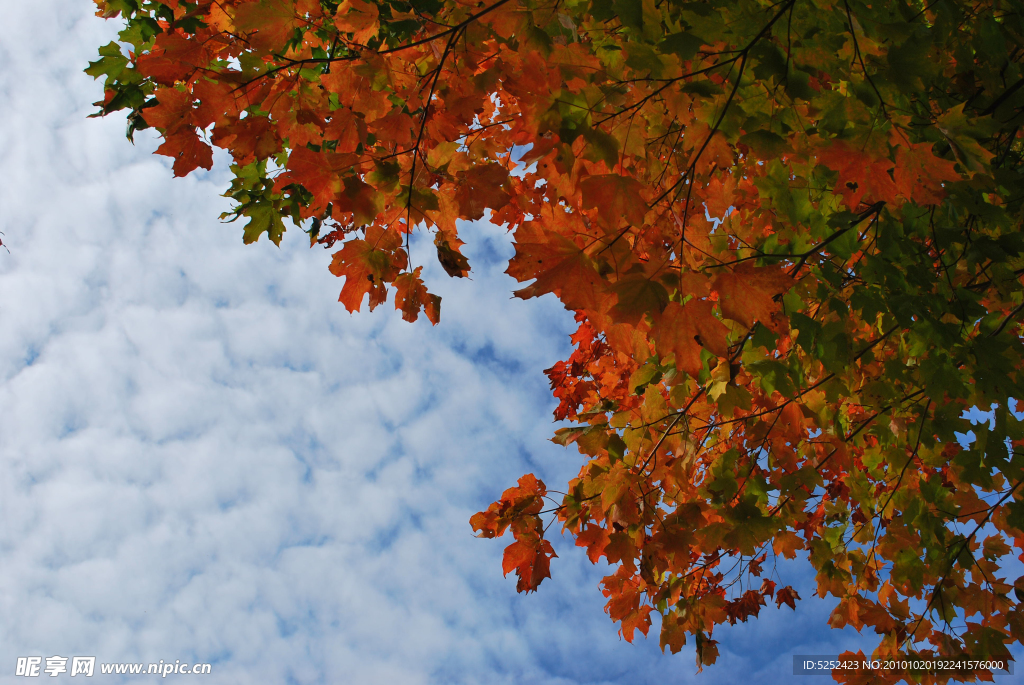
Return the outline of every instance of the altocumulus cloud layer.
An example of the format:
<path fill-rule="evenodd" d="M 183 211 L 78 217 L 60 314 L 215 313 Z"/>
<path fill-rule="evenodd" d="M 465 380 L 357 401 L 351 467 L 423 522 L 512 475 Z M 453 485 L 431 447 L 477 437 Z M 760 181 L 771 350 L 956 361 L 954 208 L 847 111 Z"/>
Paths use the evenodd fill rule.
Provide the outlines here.
<path fill-rule="evenodd" d="M 562 541 L 552 580 L 530 597 L 516 597 L 513 579 L 500 577 L 501 542 L 474 540 L 466 520 L 525 471 L 562 483 L 579 466 L 575 453 L 550 445 L 552 403 L 541 370 L 566 354 L 571 317 L 553 301 L 510 300 L 511 280 L 502 273 L 512 250 L 503 231 L 483 225 L 471 229 L 472 282 L 452 282 L 429 265 L 427 276 L 444 297 L 442 325 L 405 324 L 390 307 L 350 317 L 334 299 L 341 283 L 326 271 L 329 254 L 308 248 L 300 231 L 288 233 L 282 246 L 242 246 L 239 226 L 218 224 L 225 177 L 221 171 L 172 180 L 167 160 L 152 156 L 153 138 L 141 134 L 134 148 L 123 139 L 124 119 L 86 120 L 101 87 L 80 71 L 115 31 L 81 2 L 9 3 L 0 30 L 0 227 L 12 253 L 0 252 L 0 683 L 13 682 L 17 656 L 92 655 L 102 662 L 211 662 L 210 683 L 724 683 L 755 674 L 763 682 L 789 682 L 792 653 L 830 653 L 867 644 L 856 635 L 825 630 L 828 605 L 804 601 L 797 612 L 765 610 L 760 621 L 717 633 L 723 652 L 720 664 L 695 677 L 692 648 L 674 657 L 661 656 L 655 638 L 626 645 L 605 616 L 597 583 L 604 570 Z"/>

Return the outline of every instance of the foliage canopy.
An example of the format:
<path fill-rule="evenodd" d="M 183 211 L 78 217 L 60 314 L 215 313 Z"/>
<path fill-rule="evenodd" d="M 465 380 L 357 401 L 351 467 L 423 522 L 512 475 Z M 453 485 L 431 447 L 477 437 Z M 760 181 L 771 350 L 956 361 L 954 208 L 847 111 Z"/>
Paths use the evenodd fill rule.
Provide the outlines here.
<path fill-rule="evenodd" d="M 693 637 L 699 666 L 716 660 L 715 625 L 754 618 L 768 601 L 795 607 L 798 591 L 778 585 L 772 559 L 805 554 L 817 572 L 817 593 L 839 598 L 830 626 L 868 627 L 880 636 L 876 657 L 900 653 L 1001 656 L 1024 634 L 1024 579 L 1013 546 L 1024 550 L 1024 427 L 1014 414 L 1014 398 L 1024 398 L 1022 175 L 1024 7 L 1009 0 L 702 0 L 216 0 L 97 0 L 100 16 L 123 20 L 125 28 L 86 71 L 106 82 L 98 115 L 128 109 L 129 132 L 155 127 L 177 176 L 212 166 L 214 145 L 233 157 L 230 195 L 246 241 L 281 241 L 287 219 L 334 252 L 330 270 L 345 281 L 339 299 L 350 312 L 384 303 L 391 289 L 404 318 L 439 320 L 440 306 L 409 257 L 408 233 L 430 231 L 441 266 L 454 278 L 468 275 L 457 220 L 489 219 L 513 232 L 516 250 L 507 272 L 523 283 L 522 299 L 552 293 L 577 317 L 573 354 L 547 371 L 559 403 L 555 417 L 573 422 L 554 441 L 578 446 L 585 464 L 549 509 L 547 485 L 528 474 L 470 522 L 483 538 L 513 534 L 502 565 L 528 593 L 548 577 L 552 549 L 542 515 L 558 520 L 595 563 L 604 556 L 616 570 L 602 581 L 608 612 L 628 641 L 660 615 L 661 646 L 675 652 Z M 976 674 L 889 672 L 835 675 L 848 682 L 968 679 Z M 962 414 L 971 407 L 992 408 L 992 421 L 973 426 Z"/>

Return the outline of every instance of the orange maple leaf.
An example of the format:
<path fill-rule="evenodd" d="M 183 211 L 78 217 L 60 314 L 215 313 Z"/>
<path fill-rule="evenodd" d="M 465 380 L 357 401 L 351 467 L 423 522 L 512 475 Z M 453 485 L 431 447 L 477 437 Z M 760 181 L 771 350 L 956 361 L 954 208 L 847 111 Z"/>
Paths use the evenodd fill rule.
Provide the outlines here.
<path fill-rule="evenodd" d="M 535 222 L 526 222 L 516 231 L 516 254 L 510 262 L 506 272 L 521 282 L 536 278 L 533 284 L 515 292 L 515 296 L 526 299 L 553 292 L 570 309 L 598 309 L 602 293 L 606 285 L 590 257 L 572 241 L 558 234 L 551 233 Z"/>
<path fill-rule="evenodd" d="M 588 176 L 580 184 L 582 195 L 582 207 L 586 209 L 597 208 L 597 220 L 603 225 L 613 229 L 619 227 L 623 218 L 631 226 L 642 226 L 648 207 L 642 195 L 645 186 L 635 179 L 612 174 Z"/>
<path fill-rule="evenodd" d="M 943 159 L 934 155 L 931 143 L 904 144 L 897 149 L 896 166 L 894 173 L 895 181 L 900 195 L 921 205 L 940 203 L 947 194 L 941 183 L 961 180 L 961 175 L 955 171 L 955 161 Z"/>
<path fill-rule="evenodd" d="M 455 196 L 459 209 L 459 215 L 463 218 L 471 220 L 482 219 L 485 207 L 496 210 L 505 206 L 510 200 L 508 193 L 503 189 L 509 178 L 508 171 L 499 164 L 493 163 L 482 166 L 476 166 L 469 170 L 458 172 L 459 186 Z"/>
<path fill-rule="evenodd" d="M 268 117 L 251 115 L 243 119 L 214 128 L 212 140 L 215 145 L 229 150 L 238 164 L 245 165 L 257 159 L 266 159 L 277 153 L 281 146 L 281 141 L 277 133 L 277 129 Z"/>
<path fill-rule="evenodd" d="M 716 219 L 722 219 L 733 204 L 737 186 L 737 180 L 731 175 L 727 175 L 724 181 L 718 176 L 712 177 L 703 190 L 705 204 L 709 216 Z"/>
<path fill-rule="evenodd" d="M 400 250 L 401 238 L 396 232 L 372 226 L 366 230 L 366 239 L 354 239 L 345 243 L 342 249 L 335 253 L 329 268 L 334 275 L 347 278 L 339 298 L 349 312 L 359 311 L 364 295 L 370 293 L 369 306 L 371 310 L 385 301 L 387 293 L 385 283 L 393 281 L 405 266 L 406 260 L 405 252 Z"/>
<path fill-rule="evenodd" d="M 352 163 L 358 159 L 355 155 L 319 152 L 315 152 L 305 147 L 298 147 L 291 152 L 287 164 L 287 171 L 276 178 L 275 188 L 279 190 L 292 183 L 299 183 L 314 196 L 307 211 L 309 216 L 316 216 L 323 213 L 328 204 L 336 200 L 343 187 L 341 172 L 351 168 Z M 347 194 L 348 189 L 346 184 L 347 211 L 354 211 L 354 202 Z M 358 195 L 358 189 L 354 189 L 353 193 Z"/>
<path fill-rule="evenodd" d="M 543 505 L 543 496 L 547 493 L 545 484 L 532 473 L 520 477 L 516 486 L 509 488 L 504 491 L 500 500 L 491 504 L 486 511 L 475 514 L 470 520 L 473 529 L 479 531 L 479 536 L 489 538 L 502 536 L 509 526 L 525 518 L 536 517 Z"/>
<path fill-rule="evenodd" d="M 613 321 L 617 323 L 626 323 L 634 327 L 648 314 L 656 316 L 662 311 L 669 302 L 669 296 L 666 288 L 657 281 L 641 272 L 636 274 L 627 275 L 609 287 L 609 291 L 614 293 L 617 297 L 617 302 L 609 312 Z"/>
<path fill-rule="evenodd" d="M 403 319 L 411 322 L 417 320 L 420 310 L 425 310 L 425 314 L 432 324 L 436 325 L 439 320 L 441 298 L 428 292 L 420 276 L 422 267 L 417 267 L 411 274 L 407 272 L 400 275 L 394 280 L 396 291 L 395 304 L 397 309 L 402 311 Z"/>
<path fill-rule="evenodd" d="M 444 270 L 450 277 L 463 278 L 467 277 L 470 271 L 470 266 L 468 260 L 459 250 L 463 242 L 454 237 L 451 244 L 440 231 L 435 238 L 435 245 L 439 262 Z"/>
<path fill-rule="evenodd" d="M 159 33 L 151 51 L 138 57 L 137 64 L 138 71 L 161 85 L 172 86 L 178 81 L 185 79 L 208 64 L 213 55 L 204 41 L 191 40 L 178 33 L 172 32 Z"/>
<path fill-rule="evenodd" d="M 173 169 L 174 176 L 184 176 L 199 167 L 209 170 L 213 166 L 212 148 L 200 139 L 194 129 L 186 128 L 166 137 L 164 142 L 157 148 L 156 153 L 174 158 Z"/>
<path fill-rule="evenodd" d="M 702 346 L 720 358 L 728 356 L 727 327 L 713 315 L 713 302 L 706 300 L 692 299 L 684 305 L 673 302 L 669 303 L 660 316 L 655 318 L 652 333 L 658 353 L 664 357 L 674 353 L 676 367 L 696 378 L 702 367 L 700 353 Z"/>
<path fill-rule="evenodd" d="M 361 0 L 344 0 L 339 6 L 334 18 L 334 24 L 340 31 L 353 34 L 354 41 L 364 45 L 368 40 L 377 35 L 379 28 L 379 11 L 377 5 Z"/>
<path fill-rule="evenodd" d="M 678 653 L 686 643 L 686 625 L 677 613 L 672 613 L 665 615 L 662 619 L 662 628 L 660 638 L 660 646 L 663 652 L 667 646 L 672 654 Z"/>
<path fill-rule="evenodd" d="M 723 315 L 748 327 L 759 321 L 774 331 L 779 328 L 779 322 L 774 319 L 781 306 L 773 298 L 788 291 L 794 284 L 794 280 L 779 267 L 756 267 L 750 262 L 744 262 L 736 267 L 734 271 L 720 274 L 713 280 L 712 289 L 718 292 L 720 305 Z"/>
<path fill-rule="evenodd" d="M 324 132 L 324 139 L 330 141 L 335 141 L 335 153 L 355 152 L 363 144 L 367 137 L 367 125 L 364 119 L 355 115 L 349 108 L 343 107 L 331 112 L 331 117 Z M 402 135 L 397 125 L 397 118 L 393 115 L 384 118 L 389 120 L 389 131 L 397 144 L 408 137 L 411 141 L 411 135 Z M 399 116 L 409 118 L 408 114 Z"/>
<path fill-rule="evenodd" d="M 414 142 L 416 133 L 415 120 L 409 115 L 402 112 L 393 112 L 373 122 L 378 139 L 384 139 L 403 148 L 410 146 Z M 353 116 L 350 111 L 342 109 L 333 113 L 331 125 L 338 126 L 339 131 L 356 127 L 362 124 L 363 132 L 361 137 L 356 139 L 359 143 L 365 136 L 366 123 L 361 119 Z M 339 121 L 339 113 L 344 117 L 344 121 Z M 333 132 L 333 128 L 329 127 L 327 132 Z M 350 149 L 355 150 L 354 144 Z M 339 146 L 343 144 L 339 141 Z"/>
<path fill-rule="evenodd" d="M 836 141 L 818 154 L 818 162 L 840 173 L 835 187 L 842 194 L 845 204 L 853 211 L 857 211 L 866 195 L 870 201 L 883 201 L 894 204 L 897 198 L 898 189 L 888 171 L 895 166 L 891 160 L 884 158 L 874 158 L 842 141 Z"/>
<path fill-rule="evenodd" d="M 195 81 L 192 87 L 192 94 L 196 101 L 197 105 L 193 118 L 197 126 L 204 129 L 213 124 L 220 126 L 228 125 L 232 120 L 237 120 L 246 107 L 244 88 L 240 93 L 236 84 L 221 80 L 214 81 L 207 78 L 200 78 Z M 215 128 L 214 133 L 219 129 Z"/>
<path fill-rule="evenodd" d="M 172 88 L 160 88 L 154 94 L 157 104 L 142 111 L 142 116 L 149 125 L 162 130 L 167 135 L 171 135 L 183 129 L 194 129 L 193 116 L 193 99 L 188 93 Z"/>
<path fill-rule="evenodd" d="M 609 537 L 607 529 L 601 526 L 591 524 L 587 526 L 585 530 L 578 535 L 576 539 L 576 546 L 587 547 L 587 553 L 588 557 L 592 563 L 597 563 L 609 543 Z"/>
<path fill-rule="evenodd" d="M 549 541 L 539 538 L 533 539 L 521 539 L 509 545 L 504 552 L 502 565 L 505 576 L 514 569 L 518 577 L 517 592 L 527 592 L 535 591 L 544 578 L 550 578 L 550 559 L 557 556 Z"/>
<path fill-rule="evenodd" d="M 335 214 L 342 212 L 352 213 L 354 223 L 358 225 L 369 224 L 383 210 L 384 204 L 383 199 L 376 189 L 355 176 L 346 176 L 343 181 L 343 187 L 334 200 L 334 210 Z"/>
<path fill-rule="evenodd" d="M 696 659 L 698 667 L 698 672 L 702 671 L 704 665 L 710 665 L 714 664 L 719 656 L 718 643 L 717 641 L 704 636 L 703 633 L 698 632 L 695 636 L 696 640 Z"/>
<path fill-rule="evenodd" d="M 260 49 L 270 51 L 278 48 L 286 43 L 296 29 L 306 22 L 300 15 L 305 9 L 296 5 L 310 3 L 297 3 L 287 0 L 257 0 L 239 5 L 235 11 L 234 24 L 247 38 L 252 45 Z"/>
<path fill-rule="evenodd" d="M 654 607 L 647 605 L 641 605 L 638 609 L 632 612 L 621 620 L 621 630 L 623 638 L 628 642 L 632 643 L 634 636 L 634 631 L 638 630 L 645 636 L 648 634 L 651 623 L 650 613 L 654 610 Z"/>

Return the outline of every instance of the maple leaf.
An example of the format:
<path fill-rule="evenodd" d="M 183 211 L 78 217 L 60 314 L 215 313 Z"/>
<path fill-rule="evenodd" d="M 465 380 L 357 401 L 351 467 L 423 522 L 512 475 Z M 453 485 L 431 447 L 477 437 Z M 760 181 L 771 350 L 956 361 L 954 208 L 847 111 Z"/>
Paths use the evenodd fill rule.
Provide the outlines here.
<path fill-rule="evenodd" d="M 724 180 L 718 177 L 711 178 L 704 190 L 704 199 L 708 214 L 715 219 L 724 218 L 728 212 L 729 208 L 733 206 L 733 200 L 737 186 L 736 179 L 728 175 Z M 706 234 L 713 225 L 703 215 L 695 214 L 690 220 L 691 224 L 699 233 Z"/>
<path fill-rule="evenodd" d="M 936 127 L 944 136 L 957 160 L 968 172 L 977 173 L 983 171 L 995 155 L 980 145 L 976 138 L 981 133 L 976 122 L 969 121 L 967 116 L 964 112 L 965 103 L 961 103 L 941 116 L 936 123 Z"/>
<path fill-rule="evenodd" d="M 138 57 L 136 61 L 139 72 L 147 76 L 157 83 L 166 86 L 173 86 L 177 81 L 185 79 L 206 66 L 212 56 L 208 46 L 201 41 L 191 40 L 176 32 L 165 32 L 158 35 L 150 51 Z"/>
<path fill-rule="evenodd" d="M 703 367 L 700 356 L 701 349 L 706 348 L 717 357 L 728 357 L 728 328 L 713 315 L 714 303 L 708 300 L 691 299 L 684 306 L 674 302 L 669 303 L 659 317 L 655 317 L 652 334 L 659 353 L 664 357 L 674 353 L 676 367 L 695 378 Z"/>
<path fill-rule="evenodd" d="M 605 577 L 601 582 L 604 587 L 603 593 L 610 598 L 605 607 L 606 611 L 613 620 L 621 620 L 637 613 L 640 608 L 641 591 L 639 580 L 626 570 L 621 567 L 615 574 Z"/>
<path fill-rule="evenodd" d="M 794 559 L 798 550 L 804 549 L 804 542 L 795 534 L 791 532 L 787 532 L 777 536 L 773 542 L 773 549 L 776 554 L 782 554 L 785 559 Z M 789 406 L 796 406 L 791 403 Z"/>
<path fill-rule="evenodd" d="M 376 218 L 383 208 L 383 199 L 376 189 L 355 176 L 346 176 L 343 180 L 342 188 L 338 194 L 334 196 L 334 211 L 352 213 L 354 223 L 358 225 L 370 223 Z"/>
<path fill-rule="evenodd" d="M 246 245 L 257 242 L 263 233 L 267 233 L 271 241 L 279 245 L 285 230 L 284 224 L 279 214 L 272 204 L 264 202 L 259 202 L 245 208 L 241 214 L 251 219 L 244 228 L 243 241 Z"/>
<path fill-rule="evenodd" d="M 609 542 L 608 530 L 598 525 L 588 525 L 585 530 L 577 535 L 576 541 L 575 545 L 586 547 L 588 557 L 592 563 L 596 563 L 603 554 Z"/>
<path fill-rule="evenodd" d="M 352 110 L 342 107 L 331 112 L 329 121 L 324 131 L 324 139 L 334 143 L 334 151 L 340 153 L 355 153 L 367 138 L 368 128 L 365 120 L 361 117 L 355 115 Z M 378 124 L 388 123 L 386 134 L 397 143 L 401 144 L 403 140 L 411 140 L 411 133 L 402 133 L 397 125 L 397 121 L 401 118 L 409 119 L 408 115 L 401 114 L 384 117 Z"/>
<path fill-rule="evenodd" d="M 747 590 L 741 597 L 727 604 L 726 611 L 730 624 L 734 624 L 738 620 L 745 623 L 750 616 L 758 617 L 760 607 L 766 605 L 763 593 L 753 590 Z"/>
<path fill-rule="evenodd" d="M 377 35 L 379 28 L 378 18 L 379 12 L 377 5 L 361 0 L 345 0 L 339 5 L 334 18 L 334 25 L 341 31 L 345 33 L 352 33 L 354 42 L 363 44 Z"/>
<path fill-rule="evenodd" d="M 502 566 L 505 576 L 514 569 L 518 578 L 517 591 L 527 593 L 536 590 L 544 578 L 550 577 L 550 559 L 557 556 L 547 540 L 539 539 L 535 541 L 518 541 L 511 544 L 504 551 Z"/>
<path fill-rule="evenodd" d="M 899 190 L 888 171 L 894 167 L 894 163 L 885 158 L 875 158 L 843 141 L 833 143 L 818 154 L 818 161 L 829 168 L 839 172 L 838 180 L 836 186 L 841 193 L 847 206 L 853 211 L 857 211 L 866 196 L 870 201 L 883 201 L 894 204 Z"/>
<path fill-rule="evenodd" d="M 447 274 L 451 277 L 465 278 L 469 275 L 470 267 L 467 258 L 463 255 L 445 239 L 440 232 L 435 239 L 435 245 L 437 250 L 439 262 Z"/>
<path fill-rule="evenodd" d="M 511 198 L 503 188 L 509 177 L 508 171 L 499 164 L 488 164 L 483 166 L 475 166 L 471 170 L 458 172 L 459 185 L 455 198 L 458 204 L 460 216 L 466 219 L 473 220 L 482 219 L 486 208 L 499 209 L 505 206 Z"/>
<path fill-rule="evenodd" d="M 304 22 L 297 9 L 296 3 L 286 0 L 254 0 L 236 6 L 233 25 L 247 37 L 248 41 L 258 48 L 269 51 L 283 45 Z"/>
<path fill-rule="evenodd" d="M 244 119 L 215 128 L 212 141 L 215 145 L 229 150 L 240 165 L 246 165 L 255 160 L 263 160 L 276 154 L 280 149 L 282 142 L 270 118 L 250 115 Z"/>
<path fill-rule="evenodd" d="M 142 115 L 148 124 L 161 130 L 167 135 L 172 135 L 184 129 L 194 130 L 193 115 L 193 100 L 188 93 L 172 88 L 160 88 L 154 95 L 157 101 L 155 105 L 142 111 Z"/>
<path fill-rule="evenodd" d="M 439 209 L 440 205 L 440 197 L 433 189 L 418 187 L 410 187 L 402 194 L 402 202 L 410 220 L 413 224 L 430 219 L 429 214 Z"/>
<path fill-rule="evenodd" d="M 369 306 L 371 310 L 385 301 L 387 292 L 385 283 L 393 281 L 405 266 L 405 252 L 395 252 L 401 246 L 401 239 L 397 233 L 374 227 L 366 231 L 366 239 L 355 239 L 347 241 L 341 249 L 333 255 L 330 270 L 334 275 L 346 278 L 339 300 L 349 312 L 359 311 L 365 295 L 369 293 Z"/>
<path fill-rule="evenodd" d="M 589 176 L 579 184 L 582 195 L 582 209 L 597 209 L 597 221 L 612 229 L 619 227 L 623 219 L 630 225 L 637 226 L 642 224 L 648 208 L 642 194 L 644 186 L 635 179 L 613 174 Z"/>
<path fill-rule="evenodd" d="M 651 624 L 650 614 L 655 608 L 647 605 L 642 605 L 621 620 L 621 629 L 623 637 L 626 641 L 632 643 L 634 638 L 635 631 L 638 630 L 645 636 L 647 635 Z"/>
<path fill-rule="evenodd" d="M 418 317 L 420 311 L 424 311 L 428 319 L 435 325 L 439 322 L 441 297 L 429 294 L 420 277 L 422 267 L 418 267 L 411 273 L 404 273 L 395 278 L 394 282 L 396 289 L 395 305 L 397 309 L 402 311 L 403 319 L 407 321 L 415 321 Z"/>
<path fill-rule="evenodd" d="M 695 170 L 699 173 L 706 173 L 714 167 L 725 169 L 729 167 L 733 160 L 733 151 L 724 135 L 720 132 L 714 132 L 709 138 L 703 152 L 696 161 Z"/>
<path fill-rule="evenodd" d="M 228 126 L 240 118 L 246 107 L 246 89 L 226 80 L 214 80 L 207 78 L 198 78 L 192 84 L 192 94 L 197 106 L 192 115 L 196 126 L 203 129 L 215 124 L 219 127 Z M 154 95 L 159 99 L 159 93 Z M 254 123 L 250 121 L 246 125 Z"/>
<path fill-rule="evenodd" d="M 993 627 L 973 622 L 966 622 L 967 631 L 963 639 L 968 654 L 991 658 L 1012 659 L 1011 654 L 1006 646 L 1009 636 Z"/>
<path fill-rule="evenodd" d="M 536 517 L 542 506 L 542 498 L 546 493 L 546 488 L 543 482 L 530 473 L 519 478 L 516 486 L 505 490 L 500 500 L 491 504 L 485 512 L 479 512 L 471 518 L 471 525 L 484 537 L 500 537 L 510 526 L 524 518 Z"/>
<path fill-rule="evenodd" d="M 704 636 L 702 632 L 697 632 L 695 636 L 696 646 L 696 659 L 699 673 L 705 665 L 712 665 L 717 661 L 719 654 L 718 645 L 717 641 Z"/>
<path fill-rule="evenodd" d="M 780 609 L 783 602 L 795 611 L 795 601 L 800 599 L 799 594 L 789 585 L 778 590 L 775 595 L 775 602 Z"/>
<path fill-rule="evenodd" d="M 655 280 L 642 273 L 633 275 L 626 276 L 610 286 L 609 290 L 617 296 L 617 302 L 609 312 L 613 320 L 617 323 L 628 323 L 634 326 L 647 314 L 658 315 L 669 302 L 669 296 L 665 287 Z"/>
<path fill-rule="evenodd" d="M 558 234 L 549 234 L 534 222 L 527 222 L 521 226 L 517 232 L 515 245 L 516 253 L 505 272 L 521 282 L 536 279 L 531 285 L 515 292 L 516 296 L 525 299 L 553 292 L 570 309 L 597 309 L 605 283 L 599 274 L 592 259 L 572 241 Z"/>
<path fill-rule="evenodd" d="M 355 211 L 358 206 L 357 216 L 363 219 L 360 223 L 365 223 L 366 218 L 376 216 L 375 205 L 371 199 L 362 199 L 365 208 L 360 206 L 360 192 L 364 198 L 370 195 L 373 189 L 357 179 L 342 179 L 342 173 L 350 168 L 356 157 L 350 154 L 344 154 L 316 152 L 302 146 L 294 150 L 289 156 L 285 172 L 277 177 L 275 185 L 279 191 L 289 184 L 298 183 L 305 187 L 313 196 L 313 201 L 309 206 L 309 214 L 314 215 L 322 214 L 329 203 L 337 200 L 347 208 L 343 211 Z"/>
<path fill-rule="evenodd" d="M 962 180 L 960 176 L 955 170 L 953 162 L 934 155 L 932 145 L 925 143 L 907 145 L 904 144 L 897 148 L 896 166 L 894 174 L 894 180 L 901 196 L 922 205 L 941 203 L 947 193 L 942 183 Z"/>
<path fill-rule="evenodd" d="M 757 321 L 774 330 L 781 325 L 775 318 L 781 307 L 774 298 L 788 291 L 794 284 L 793 279 L 778 267 L 756 267 L 750 262 L 743 262 L 732 271 L 719 274 L 712 282 L 712 289 L 718 293 L 720 306 L 724 316 L 740 323 L 749 328 Z"/>
<path fill-rule="evenodd" d="M 203 141 L 199 137 L 193 129 L 189 128 L 177 132 L 166 137 L 164 142 L 157 148 L 156 153 L 172 157 L 174 161 L 172 169 L 174 176 L 184 176 L 197 168 L 212 169 L 213 163 L 212 148 Z"/>
<path fill-rule="evenodd" d="M 671 613 L 662 619 L 662 627 L 659 644 L 663 653 L 668 646 L 672 654 L 678 653 L 686 643 L 686 626 L 677 614 Z"/>

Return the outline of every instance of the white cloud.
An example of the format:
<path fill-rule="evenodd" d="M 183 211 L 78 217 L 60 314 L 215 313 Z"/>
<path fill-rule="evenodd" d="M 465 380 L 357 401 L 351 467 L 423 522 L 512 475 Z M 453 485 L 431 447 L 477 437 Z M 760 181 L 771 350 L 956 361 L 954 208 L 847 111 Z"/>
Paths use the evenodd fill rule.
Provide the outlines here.
<path fill-rule="evenodd" d="M 521 598 L 500 574 L 501 542 L 472 539 L 467 518 L 530 469 L 559 484 L 579 468 L 576 454 L 550 445 L 552 402 L 541 370 L 566 354 L 571 318 L 550 298 L 528 302 L 510 299 L 511 280 L 501 274 L 510 249 L 502 230 L 481 226 L 471 229 L 472 282 L 449 281 L 436 266 L 425 271 L 444 299 L 441 325 L 406 324 L 390 306 L 350 317 L 334 299 L 342 283 L 327 272 L 328 253 L 304 247 L 302 233 L 288 233 L 282 246 L 242 246 L 238 225 L 220 225 L 222 171 L 172 180 L 167 161 L 151 156 L 152 137 L 139 134 L 135 148 L 123 138 L 123 118 L 85 119 L 101 89 L 80 71 L 115 28 L 87 15 L 87 3 L 62 2 L 12 5 L 0 30 L 0 151 L 2 226 L 11 254 L 0 254 L 0 682 L 12 682 L 16 656 L 95 655 L 101 661 L 212 661 L 211 683 L 627 683 L 688 681 L 694 670 L 692 652 L 662 658 L 653 638 L 630 646 L 616 637 L 596 585 L 602 571 L 565 543 L 541 592 Z M 763 668 L 764 654 L 784 655 L 761 679 L 785 683 L 794 640 L 833 652 L 859 641 L 824 634 L 825 605 L 805 601 L 798 614 L 766 610 L 760 622 L 722 633 L 724 663 L 703 673 L 702 682 L 726 682 Z"/>

